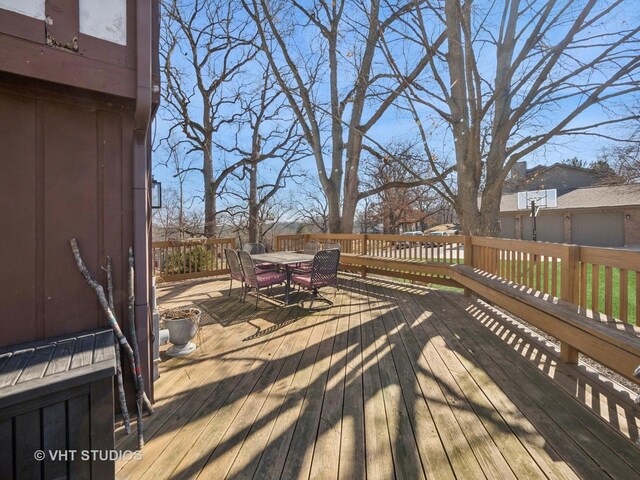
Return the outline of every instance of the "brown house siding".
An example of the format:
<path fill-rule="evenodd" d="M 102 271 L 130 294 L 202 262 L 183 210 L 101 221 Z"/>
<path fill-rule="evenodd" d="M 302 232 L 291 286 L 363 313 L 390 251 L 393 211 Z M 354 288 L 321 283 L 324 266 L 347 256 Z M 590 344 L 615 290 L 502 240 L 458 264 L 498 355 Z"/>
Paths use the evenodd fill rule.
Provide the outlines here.
<path fill-rule="evenodd" d="M 0 219 L 3 230 L 0 240 L 0 259 L 4 268 L 0 278 L 0 346 L 94 328 L 106 324 L 94 294 L 82 279 L 73 261 L 68 242 L 70 238 L 77 237 L 87 266 L 102 283 L 105 279 L 100 269 L 108 253 L 114 259 L 116 313 L 125 330 L 127 250 L 132 244 L 136 250 L 136 313 L 142 372 L 149 395 L 153 396 L 151 377 L 149 286 L 151 266 L 147 245 L 150 241 L 149 166 L 148 126 L 159 100 L 158 2 L 125 2 L 126 27 L 125 38 L 106 40 L 97 29 L 80 34 L 78 20 L 79 0 L 45 2 L 43 15 L 31 12 L 30 17 L 0 8 L 0 206 Z M 43 21 L 44 12 L 53 19 L 53 23 Z"/>
<path fill-rule="evenodd" d="M 10 319 L 12 327 L 3 330 L 0 346 L 65 334 L 105 325 L 104 315 L 98 307 L 93 291 L 87 286 L 77 270 L 67 242 L 77 236 L 88 268 L 97 275 L 104 264 L 106 254 L 113 255 L 118 316 L 124 318 L 126 259 L 123 254 L 132 242 L 131 154 L 133 129 L 133 110 L 124 106 L 111 109 L 87 96 L 73 99 L 26 88 L 7 88 L 6 83 L 0 90 L 0 136 L 3 146 L 0 162 L 0 225 L 9 226 L 3 236 L 2 263 L 5 274 L 0 276 L 0 318 Z"/>

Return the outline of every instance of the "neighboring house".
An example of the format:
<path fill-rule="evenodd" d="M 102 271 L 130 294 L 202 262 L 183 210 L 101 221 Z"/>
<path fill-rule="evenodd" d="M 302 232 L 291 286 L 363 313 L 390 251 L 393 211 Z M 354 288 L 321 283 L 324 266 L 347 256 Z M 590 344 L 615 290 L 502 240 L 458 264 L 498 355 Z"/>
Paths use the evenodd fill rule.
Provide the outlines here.
<path fill-rule="evenodd" d="M 505 182 L 505 186 L 503 190 L 506 193 L 514 193 L 520 191 L 529 191 L 547 189 L 557 189 L 559 194 L 578 188 L 596 185 L 602 181 L 599 172 L 588 168 L 584 168 L 558 163 L 548 166 L 536 166 L 527 170 L 527 164 L 523 161 L 515 164 L 508 178 Z"/>
<path fill-rule="evenodd" d="M 607 247 L 640 246 L 640 184 L 620 185 L 598 185 L 600 178 L 596 172 L 592 170 L 560 164 L 527 170 L 525 162 L 519 162 L 508 182 L 508 193 L 503 194 L 500 213 L 501 237 L 532 240 L 533 223 L 529 210 L 518 210 L 517 192 L 547 189 L 557 189 L 557 208 L 540 208 L 536 221 L 537 241 L 543 241 Z"/>

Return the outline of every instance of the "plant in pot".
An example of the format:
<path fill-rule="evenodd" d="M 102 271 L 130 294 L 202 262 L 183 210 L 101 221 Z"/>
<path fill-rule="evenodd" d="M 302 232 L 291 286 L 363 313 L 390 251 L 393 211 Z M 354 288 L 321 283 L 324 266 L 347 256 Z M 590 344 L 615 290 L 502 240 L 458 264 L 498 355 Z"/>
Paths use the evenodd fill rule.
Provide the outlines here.
<path fill-rule="evenodd" d="M 191 353 L 196 349 L 196 345 L 191 341 L 196 335 L 198 331 L 201 313 L 200 309 L 192 308 L 180 308 L 164 311 L 162 314 L 162 319 L 165 327 L 169 332 L 169 342 L 173 344 L 167 351 L 167 355 L 174 357 L 179 357 L 187 355 Z"/>

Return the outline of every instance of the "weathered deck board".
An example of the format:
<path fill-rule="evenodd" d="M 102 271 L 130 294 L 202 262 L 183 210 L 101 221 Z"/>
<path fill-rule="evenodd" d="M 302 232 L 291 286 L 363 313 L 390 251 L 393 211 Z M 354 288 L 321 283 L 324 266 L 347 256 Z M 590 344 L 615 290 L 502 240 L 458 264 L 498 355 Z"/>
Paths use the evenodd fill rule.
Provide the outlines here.
<path fill-rule="evenodd" d="M 201 339 L 205 348 L 191 357 L 167 360 L 161 364 L 161 379 L 156 383 L 157 413 L 146 419 L 147 442 L 143 460 L 118 463 L 117 478 L 288 478 L 562 478 L 640 478 L 640 451 L 636 445 L 639 421 L 629 393 L 579 366 L 573 367 L 556 363 L 552 351 L 521 327 L 480 302 L 458 294 L 377 279 L 364 280 L 345 275 L 334 308 L 311 314 L 296 307 L 278 308 L 262 303 L 256 311 L 251 300 L 241 305 L 235 296 L 226 297 L 227 280 L 214 280 L 160 288 L 160 304 L 164 307 L 195 303 L 216 317 L 218 322 L 202 326 Z M 129 450 L 135 441 L 119 434 L 118 445 Z"/>

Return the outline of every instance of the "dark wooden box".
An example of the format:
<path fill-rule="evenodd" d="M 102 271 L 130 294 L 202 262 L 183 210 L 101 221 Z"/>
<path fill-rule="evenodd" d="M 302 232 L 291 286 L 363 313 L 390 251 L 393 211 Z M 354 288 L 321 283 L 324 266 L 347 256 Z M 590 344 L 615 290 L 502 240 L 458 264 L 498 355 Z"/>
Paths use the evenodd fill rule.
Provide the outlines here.
<path fill-rule="evenodd" d="M 0 479 L 4 479 L 113 478 L 115 473 L 115 462 L 111 453 L 114 448 L 114 408 L 113 377 L 115 373 L 115 352 L 112 330 L 101 329 L 65 337 L 45 340 L 7 348 L 0 350 Z M 38 450 L 44 452 L 44 459 L 40 460 L 36 458 Z"/>

